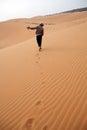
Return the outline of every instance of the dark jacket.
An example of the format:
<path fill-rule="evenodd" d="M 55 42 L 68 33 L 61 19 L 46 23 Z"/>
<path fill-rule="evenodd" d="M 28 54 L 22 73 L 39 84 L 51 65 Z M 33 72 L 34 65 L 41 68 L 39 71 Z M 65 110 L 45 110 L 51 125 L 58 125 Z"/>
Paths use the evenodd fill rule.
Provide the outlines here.
<path fill-rule="evenodd" d="M 43 36 L 44 34 L 44 30 L 42 26 L 40 25 L 38 26 L 29 28 L 32 29 L 36 29 L 36 36 L 41 35 Z"/>

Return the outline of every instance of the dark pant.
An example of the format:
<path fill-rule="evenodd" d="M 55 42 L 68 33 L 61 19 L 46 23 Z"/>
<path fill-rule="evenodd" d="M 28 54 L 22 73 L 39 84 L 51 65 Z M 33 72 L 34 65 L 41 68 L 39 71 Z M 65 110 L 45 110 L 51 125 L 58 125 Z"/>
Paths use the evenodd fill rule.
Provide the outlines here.
<path fill-rule="evenodd" d="M 42 35 L 38 35 L 37 37 L 36 35 L 36 39 L 39 47 L 41 47 L 42 41 Z"/>

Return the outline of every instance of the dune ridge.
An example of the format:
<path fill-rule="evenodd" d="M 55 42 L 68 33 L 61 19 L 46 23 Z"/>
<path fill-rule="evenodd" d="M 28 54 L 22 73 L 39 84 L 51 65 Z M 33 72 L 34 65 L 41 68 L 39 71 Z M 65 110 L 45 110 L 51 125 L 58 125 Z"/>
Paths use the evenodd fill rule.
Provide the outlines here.
<path fill-rule="evenodd" d="M 86 37 L 87 31 L 87 12 L 82 13 L 73 13 L 61 15 L 61 14 L 54 19 L 53 18 L 56 16 L 52 16 L 52 19 L 57 24 L 50 25 L 46 25 L 45 30 L 46 32 L 43 38 L 43 47 L 42 52 L 38 52 L 38 48 L 34 37 L 34 32 L 28 31 L 29 37 L 24 36 L 21 43 L 17 44 L 21 37 L 17 39 L 14 46 L 10 45 L 2 46 L 5 48 L 0 50 L 0 97 L 1 95 L 0 102 L 0 129 L 3 130 L 87 130 L 87 71 L 87 35 Z M 54 23 L 51 21 L 51 17 L 47 16 L 42 18 L 48 23 Z M 29 22 L 33 23 L 33 20 L 37 23 L 41 22 L 41 18 L 30 19 Z M 25 30 L 25 36 L 27 32 Z M 7 42 L 4 39 L 3 42 Z M 58 25 L 58 20 L 60 20 L 59 23 Z M 23 23 L 24 25 L 24 19 Z M 21 34 L 22 36 L 22 31 Z"/>

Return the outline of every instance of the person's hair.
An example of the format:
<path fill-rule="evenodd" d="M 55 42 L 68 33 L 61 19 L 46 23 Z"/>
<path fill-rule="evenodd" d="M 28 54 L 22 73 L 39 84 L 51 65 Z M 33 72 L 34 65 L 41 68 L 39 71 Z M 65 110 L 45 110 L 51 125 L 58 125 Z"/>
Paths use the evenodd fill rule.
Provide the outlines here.
<path fill-rule="evenodd" d="M 44 24 L 42 23 L 40 23 L 40 26 L 44 26 Z"/>

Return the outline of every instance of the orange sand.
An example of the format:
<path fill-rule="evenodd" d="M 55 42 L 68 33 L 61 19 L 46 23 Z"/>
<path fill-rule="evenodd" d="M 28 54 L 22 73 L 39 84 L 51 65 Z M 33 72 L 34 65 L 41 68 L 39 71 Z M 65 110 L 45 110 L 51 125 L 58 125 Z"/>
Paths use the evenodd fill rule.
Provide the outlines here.
<path fill-rule="evenodd" d="M 0 24 L 0 130 L 87 130 L 87 12 L 80 12 L 78 13 L 73 13 L 63 14 L 51 16 L 38 17 L 30 19 L 21 19 L 13 20 L 1 23 Z M 43 47 L 42 52 L 39 52 L 38 49 L 35 38 L 35 32 L 31 30 L 27 31 L 26 26 L 35 26 L 41 22 L 45 22 L 45 34 L 43 38 Z"/>

